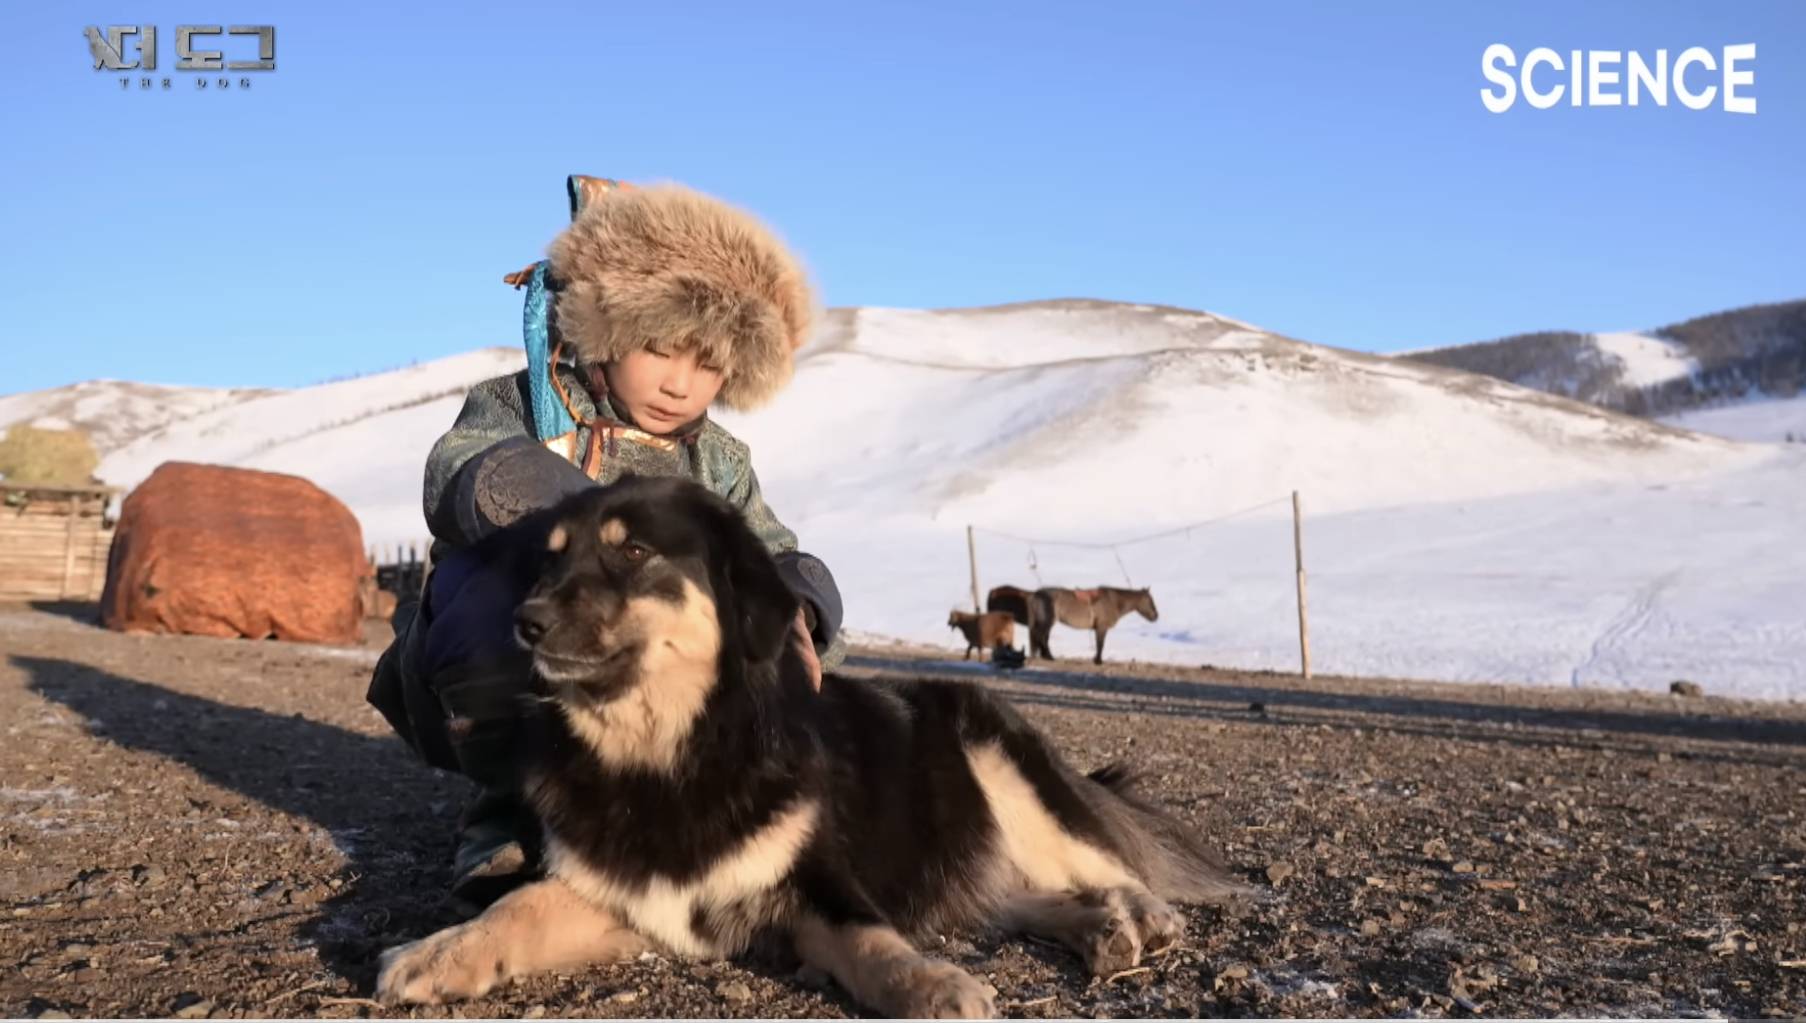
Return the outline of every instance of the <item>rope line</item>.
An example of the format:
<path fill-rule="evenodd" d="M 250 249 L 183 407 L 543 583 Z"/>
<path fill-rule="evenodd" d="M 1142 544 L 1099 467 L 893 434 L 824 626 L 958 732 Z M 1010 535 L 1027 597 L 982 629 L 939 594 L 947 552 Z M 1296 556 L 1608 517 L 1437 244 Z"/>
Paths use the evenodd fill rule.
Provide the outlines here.
<path fill-rule="evenodd" d="M 1182 534 L 1280 504 L 1289 503 L 1291 499 L 1290 494 L 1219 516 L 1150 534 L 1112 542 L 1094 542 L 1066 541 L 1027 537 L 981 526 L 972 527 L 975 531 L 1032 545 L 1049 546 L 1102 550 L 1124 547 Z"/>

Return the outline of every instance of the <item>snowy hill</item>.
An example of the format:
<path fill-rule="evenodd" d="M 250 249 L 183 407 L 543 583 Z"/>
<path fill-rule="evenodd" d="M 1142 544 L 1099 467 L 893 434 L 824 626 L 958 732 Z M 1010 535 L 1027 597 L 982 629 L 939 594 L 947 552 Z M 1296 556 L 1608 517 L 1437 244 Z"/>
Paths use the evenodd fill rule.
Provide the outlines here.
<path fill-rule="evenodd" d="M 980 584 L 1151 586 L 1162 612 L 1156 624 L 1131 617 L 1110 636 L 1110 656 L 1291 669 L 1297 661 L 1289 492 L 1303 492 L 1315 665 L 1320 671 L 1653 687 L 1690 676 L 1714 691 L 1776 696 L 1806 693 L 1806 556 L 1789 537 L 1806 487 L 1806 452 L 1710 438 L 1464 372 L 1305 344 L 1205 312 L 1074 300 L 963 310 L 837 309 L 802 354 L 794 384 L 771 408 L 722 420 L 751 444 L 768 501 L 834 570 L 847 600 L 849 627 L 866 634 L 948 644 L 947 608 L 971 605 L 964 529 L 977 527 Z M 128 486 L 167 457 L 223 462 L 304 474 L 352 505 L 373 544 L 425 538 L 418 493 L 425 451 L 454 418 L 468 384 L 522 364 L 513 350 L 487 349 L 386 374 L 229 401 L 172 420 L 108 454 L 100 474 Z M 1089 635 L 1057 630 L 1056 653 L 1089 653 Z M 1168 537 L 1105 546 L 1171 529 Z"/>
<path fill-rule="evenodd" d="M 1618 369 L 1617 382 L 1620 387 L 1628 389 L 1644 389 L 1695 375 L 1701 368 L 1698 360 L 1681 343 L 1661 337 L 1631 332 L 1606 332 L 1591 335 L 1593 346 Z"/>
<path fill-rule="evenodd" d="M 849 311 L 805 353 L 795 384 L 768 411 L 723 420 L 753 445 L 768 487 L 794 489 L 801 514 L 904 512 L 946 521 L 1110 534 L 1196 520 L 1303 488 L 1319 511 L 1462 499 L 1612 479 L 1667 480 L 1740 458 L 1733 446 L 1488 379 L 1297 342 L 1205 313 L 1103 303 L 1059 302 L 987 309 L 931 312 L 877 309 Z M 764 455 L 793 447 L 807 437 L 808 454 Z"/>
<path fill-rule="evenodd" d="M 178 420 L 270 394 L 267 390 L 181 387 L 108 380 L 95 380 L 42 391 L 0 396 L 0 429 L 20 422 L 53 430 L 77 427 L 87 431 L 99 454 L 105 455 L 139 437 L 151 434 Z"/>
<path fill-rule="evenodd" d="M 419 489 L 425 449 L 454 420 L 467 389 L 476 382 L 523 367 L 524 355 L 511 349 L 490 348 L 397 370 L 224 403 L 146 434 L 106 455 L 96 473 L 105 481 L 128 488 L 143 480 L 157 465 L 172 458 L 286 472 L 307 477 L 350 504 L 363 523 L 368 543 L 386 543 L 423 537 Z"/>

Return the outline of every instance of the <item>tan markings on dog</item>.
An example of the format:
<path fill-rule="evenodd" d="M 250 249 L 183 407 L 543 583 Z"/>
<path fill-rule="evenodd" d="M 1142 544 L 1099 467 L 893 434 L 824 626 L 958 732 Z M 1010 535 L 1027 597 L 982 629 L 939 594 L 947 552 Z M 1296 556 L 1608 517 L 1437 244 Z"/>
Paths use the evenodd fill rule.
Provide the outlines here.
<path fill-rule="evenodd" d="M 619 912 L 634 928 L 682 954 L 707 956 L 733 954 L 748 935 L 722 935 L 721 947 L 714 947 L 690 928 L 694 911 L 762 899 L 785 877 L 816 829 L 820 805 L 812 801 L 791 805 L 718 859 L 700 876 L 679 884 L 659 876 L 640 884 L 628 883 L 593 868 L 555 837 L 547 836 L 548 869 L 583 897 Z"/>
<path fill-rule="evenodd" d="M 996 743 L 991 743 L 967 749 L 967 758 L 998 827 L 999 852 L 1033 889 L 1103 888 L 1139 884 L 1115 856 L 1065 831 L 1035 794 L 1032 786 Z"/>
<path fill-rule="evenodd" d="M 721 638 L 713 601 L 692 582 L 685 579 L 681 605 L 654 596 L 629 599 L 618 623 L 609 628 L 625 641 L 642 638 L 645 646 L 635 670 L 637 676 L 627 692 L 604 704 L 592 707 L 563 704 L 564 713 L 576 735 L 588 744 L 606 764 L 617 768 L 633 766 L 670 772 L 680 751 L 717 680 Z"/>
<path fill-rule="evenodd" d="M 605 521 L 600 528 L 600 538 L 603 543 L 609 546 L 618 546 L 626 540 L 628 535 L 628 529 L 624 522 L 617 518 L 612 518 Z"/>
<path fill-rule="evenodd" d="M 429 1003 L 479 996 L 514 977 L 547 970 L 578 968 L 589 964 L 631 958 L 652 947 L 650 940 L 626 927 L 617 916 L 586 900 L 554 877 L 521 887 L 503 897 L 476 918 L 383 953 L 377 995 L 386 1001 Z"/>
<path fill-rule="evenodd" d="M 805 963 L 830 975 L 859 1002 L 893 1018 L 988 1018 L 996 1016 L 995 990 L 950 963 L 928 958 L 911 946 L 893 927 L 881 925 L 834 926 L 810 914 L 799 921 L 795 931 L 796 951 Z"/>
<path fill-rule="evenodd" d="M 548 537 L 547 544 L 548 550 L 555 552 L 562 551 L 568 544 L 568 534 L 563 524 L 554 527 Z"/>

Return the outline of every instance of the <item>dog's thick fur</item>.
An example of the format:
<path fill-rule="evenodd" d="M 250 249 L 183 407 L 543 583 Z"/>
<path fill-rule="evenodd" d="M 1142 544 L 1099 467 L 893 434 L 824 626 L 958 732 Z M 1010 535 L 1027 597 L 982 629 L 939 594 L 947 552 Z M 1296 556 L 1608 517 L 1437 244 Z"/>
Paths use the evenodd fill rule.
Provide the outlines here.
<path fill-rule="evenodd" d="M 768 402 L 792 376 L 794 352 L 806 342 L 816 315 L 815 300 L 800 262 L 769 229 L 747 212 L 681 186 L 665 184 L 610 192 L 587 203 L 548 249 L 554 287 L 553 328 L 580 362 L 613 361 L 641 348 L 694 348 L 704 362 L 722 366 L 725 379 L 717 401 L 728 408 L 748 410 Z"/>
<path fill-rule="evenodd" d="M 954 966 L 924 957 L 909 938 L 988 921 L 1064 942 L 1104 975 L 1180 938 L 1185 920 L 1166 900 L 1217 900 L 1239 887 L 1181 824 L 1133 795 L 1121 768 L 1080 775 L 1014 710 L 979 686 L 949 682 L 876 683 L 829 677 L 817 694 L 789 637 L 797 605 L 767 554 L 729 503 L 684 480 L 631 478 L 581 495 L 490 538 L 491 554 L 538 581 L 517 615 L 519 637 L 533 651 L 537 677 L 527 790 L 545 828 L 548 876 L 507 895 L 478 918 L 385 953 L 377 990 L 386 1000 L 431 1003 L 479 995 L 514 976 L 632 956 L 651 946 L 697 956 L 732 956 L 759 934 L 786 935 L 806 963 L 831 975 L 858 1001 L 891 1017 L 991 1016 L 995 992 Z"/>

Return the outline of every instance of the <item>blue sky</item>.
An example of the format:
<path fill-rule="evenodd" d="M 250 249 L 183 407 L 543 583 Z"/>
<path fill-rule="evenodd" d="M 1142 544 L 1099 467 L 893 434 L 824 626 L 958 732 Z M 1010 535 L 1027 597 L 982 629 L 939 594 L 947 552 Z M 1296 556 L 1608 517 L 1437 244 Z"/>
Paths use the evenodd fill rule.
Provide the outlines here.
<path fill-rule="evenodd" d="M 1 75 L 0 393 L 103 377 L 208 385 L 297 385 L 519 340 L 519 297 L 498 278 L 538 257 L 564 222 L 566 173 L 683 181 L 758 211 L 803 253 L 828 305 L 953 307 L 1077 295 L 1205 308 L 1311 341 L 1382 352 L 1547 328 L 1636 329 L 1743 304 L 1806 297 L 1806 3 L 1006 4 L 442 4 L 415 16 L 363 4 L 175 2 L 14 5 Z M 1656 107 L 1484 110 L 1479 55 L 1493 41 L 1515 48 L 1678 50 L 1755 42 L 1757 116 Z M 173 66 L 176 24 L 276 24 L 278 67 L 244 90 L 199 91 Z M 82 28 L 127 22 L 159 25 L 159 70 L 176 88 L 143 92 L 92 66 Z"/>

